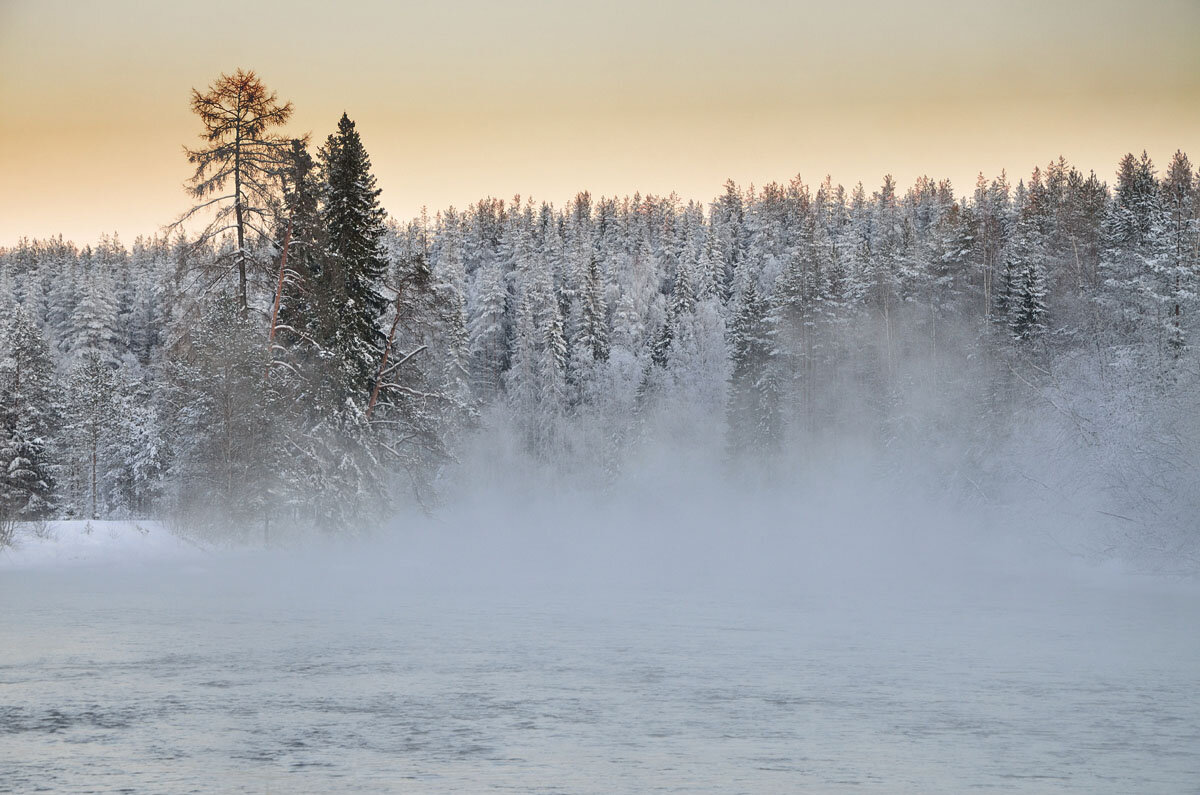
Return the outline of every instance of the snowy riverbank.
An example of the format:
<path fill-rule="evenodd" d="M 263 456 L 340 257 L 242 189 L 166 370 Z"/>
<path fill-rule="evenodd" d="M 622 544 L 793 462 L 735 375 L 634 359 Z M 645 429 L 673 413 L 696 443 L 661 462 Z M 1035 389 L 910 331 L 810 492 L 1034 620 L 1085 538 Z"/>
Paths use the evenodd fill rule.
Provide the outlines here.
<path fill-rule="evenodd" d="M 104 520 L 66 520 L 19 525 L 11 546 L 0 550 L 0 570 L 122 563 L 148 563 L 163 560 L 174 560 L 203 554 L 200 548 L 176 535 L 160 522 L 141 520 L 114 521 Z"/>

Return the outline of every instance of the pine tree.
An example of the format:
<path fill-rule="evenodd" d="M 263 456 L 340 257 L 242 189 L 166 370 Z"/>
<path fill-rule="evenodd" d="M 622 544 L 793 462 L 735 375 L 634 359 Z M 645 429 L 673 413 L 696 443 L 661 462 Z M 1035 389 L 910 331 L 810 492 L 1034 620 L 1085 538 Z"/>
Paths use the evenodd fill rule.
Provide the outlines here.
<path fill-rule="evenodd" d="M 603 285 L 596 257 L 589 258 L 584 285 L 582 289 L 582 320 L 578 344 L 590 350 L 592 360 L 596 362 L 606 361 L 609 354 L 609 341 Z"/>
<path fill-rule="evenodd" d="M 1022 343 L 1029 343 L 1037 340 L 1043 336 L 1046 330 L 1046 282 L 1041 258 L 1035 254 L 1016 265 L 1016 277 L 1009 309 L 1008 327 L 1015 340 Z"/>
<path fill-rule="evenodd" d="M 69 338 L 71 354 L 80 359 L 93 355 L 111 367 L 115 367 L 125 348 L 119 327 L 118 308 L 111 275 L 103 263 L 90 256 L 85 262 L 79 294 L 79 300 L 72 315 Z"/>
<path fill-rule="evenodd" d="M 439 330 L 445 345 L 445 352 L 441 358 L 443 365 L 440 383 L 441 392 L 454 404 L 452 410 L 457 419 L 465 419 L 475 414 L 477 406 L 471 387 L 470 360 L 470 339 L 467 331 L 465 301 L 458 283 L 446 278 L 437 285 L 438 303 L 441 308 Z"/>
<path fill-rule="evenodd" d="M 1004 300 L 1002 305 L 1008 330 L 1017 342 L 1027 344 L 1040 339 L 1046 330 L 1046 237 L 1041 229 L 1042 213 L 1040 190 L 1036 187 L 1023 196 L 1018 210 L 1019 218 L 1013 230 L 1006 260 L 1008 273 L 1002 293 Z M 1038 186 L 1035 172 L 1034 186 Z"/>
<path fill-rule="evenodd" d="M 730 447 L 736 451 L 750 451 L 767 450 L 777 446 L 779 441 L 779 416 L 778 397 L 768 369 L 772 347 L 767 324 L 768 303 L 759 296 L 753 280 L 750 280 L 742 295 L 740 307 L 730 331 L 733 366 L 728 412 L 729 417 Z"/>
<path fill-rule="evenodd" d="M 97 519 L 107 511 L 108 484 L 103 477 L 110 467 L 110 446 L 114 439 L 117 383 L 112 369 L 96 351 L 89 351 L 84 354 L 70 373 L 67 413 L 70 438 L 70 471 L 74 505 L 78 512 L 92 519 Z"/>
<path fill-rule="evenodd" d="M 371 430 L 389 457 L 389 468 L 402 468 L 409 474 L 418 492 L 427 485 L 424 475 L 447 458 L 445 443 L 451 423 L 468 418 L 473 411 L 460 357 L 465 345 L 461 324 L 461 313 L 455 306 L 456 293 L 437 282 L 430 266 L 426 219 L 420 224 L 412 224 L 405 230 L 389 228 L 387 244 L 392 265 L 387 280 L 393 295 L 384 327 L 388 329 L 383 357 L 376 376 L 373 398 L 367 405 L 365 416 L 372 424 Z"/>
<path fill-rule="evenodd" d="M 53 367 L 47 345 L 23 308 L 15 307 L 6 325 L 0 327 L 0 518 L 32 519 L 47 518 L 57 505 L 55 439 L 61 436 L 61 416 L 53 394 Z"/>
<path fill-rule="evenodd" d="M 108 445 L 109 463 L 104 478 L 110 485 L 111 509 L 118 515 L 153 519 L 155 510 L 163 507 L 162 499 L 165 493 L 169 454 L 165 433 L 161 419 L 160 390 L 155 382 L 136 365 L 124 365 L 115 372 L 117 392 L 114 398 L 114 414 L 112 428 L 112 442 Z"/>
<path fill-rule="evenodd" d="M 982 308 L 983 318 L 991 320 L 998 303 L 998 282 L 1005 271 L 1004 254 L 1011 225 L 1011 193 L 1006 173 L 1002 171 L 1000 176 L 990 182 L 980 173 L 977 181 L 970 212 L 971 228 L 969 236 L 973 244 L 970 259 L 978 275 L 978 289 L 976 294 Z"/>
<path fill-rule="evenodd" d="M 746 255 L 747 237 L 745 226 L 745 215 L 744 196 L 735 183 L 730 179 L 724 186 L 725 192 L 713 205 L 711 222 L 714 233 L 713 248 L 714 259 L 717 266 L 718 287 L 723 301 L 728 302 L 733 295 L 734 279 L 735 272 Z"/>
<path fill-rule="evenodd" d="M 540 323 L 541 353 L 539 360 L 538 373 L 541 386 L 540 401 L 550 413 L 556 415 L 561 412 L 565 404 L 566 390 L 566 370 L 567 348 L 563 331 L 563 322 L 557 303 L 552 300 L 546 302 Z"/>
<path fill-rule="evenodd" d="M 444 343 L 444 352 L 439 358 L 440 363 L 439 390 L 452 404 L 449 418 L 456 425 L 474 415 L 476 406 L 471 387 L 470 360 L 470 337 L 468 331 L 465 292 L 467 281 L 464 260 L 464 244 L 460 215 L 451 207 L 439 220 L 440 234 L 435 242 L 432 267 L 434 276 L 433 295 L 437 310 L 433 330 Z"/>
<path fill-rule="evenodd" d="M 539 366 L 540 353 L 538 346 L 535 300 L 532 294 L 526 293 L 520 302 L 516 313 L 512 353 L 512 364 L 505 376 L 508 402 L 532 446 L 540 407 Z"/>
<path fill-rule="evenodd" d="M 1142 350 L 1142 345 L 1160 336 L 1159 309 L 1155 295 L 1155 271 L 1162 255 L 1161 244 L 1164 217 L 1159 190 L 1152 161 L 1144 152 L 1140 159 L 1128 153 L 1120 162 L 1115 193 L 1106 210 L 1101 226 L 1102 250 L 1099 265 L 1103 285 L 1096 298 L 1108 318 L 1109 332 L 1115 336 L 1109 341 L 1111 350 L 1134 354 Z"/>
<path fill-rule="evenodd" d="M 1197 200 L 1200 184 L 1195 178 L 1190 161 L 1182 151 L 1176 151 L 1162 181 L 1161 190 L 1164 214 L 1161 235 L 1162 256 L 1160 262 L 1158 287 L 1165 304 L 1167 345 L 1172 359 L 1180 359 L 1187 346 L 1187 327 L 1195 308 L 1200 304 L 1197 300 L 1197 288 L 1200 281 L 1200 204 Z"/>
<path fill-rule="evenodd" d="M 498 263 L 488 262 L 477 269 L 468 301 L 468 325 L 472 382 L 476 393 L 486 400 L 494 399 L 500 392 L 502 374 L 508 369 L 510 356 L 508 348 L 508 317 L 507 313 L 508 293 L 501 267 Z"/>
<path fill-rule="evenodd" d="M 770 340 L 769 373 L 775 384 L 804 419 L 812 420 L 812 392 L 815 369 L 817 306 L 819 298 L 819 275 L 811 263 L 807 263 L 799 256 L 794 256 L 775 283 L 764 322 Z"/>
<path fill-rule="evenodd" d="M 518 275 L 521 290 L 514 333 L 512 366 L 506 375 L 510 401 L 516 412 L 531 447 L 539 452 L 547 450 L 557 435 L 567 398 L 566 363 L 567 352 L 559 303 L 553 289 L 548 261 L 542 256 L 527 263 Z"/>
<path fill-rule="evenodd" d="M 386 214 L 379 202 L 380 191 L 372 174 L 370 160 L 353 122 L 343 113 L 336 133 L 330 135 L 320 153 L 325 185 L 321 214 L 326 248 L 316 292 L 320 318 L 320 341 L 323 349 L 335 357 L 338 364 L 342 400 L 349 398 L 366 405 L 374 386 L 386 340 L 378 324 L 388 304 L 379 288 L 388 266 L 383 244 Z"/>
<path fill-rule="evenodd" d="M 675 330 L 666 357 L 666 376 L 674 403 L 679 410 L 674 412 L 676 420 L 684 420 L 683 432 L 695 433 L 697 429 L 704 428 L 707 433 L 712 430 L 709 424 L 713 418 L 720 418 L 728 401 L 728 387 L 731 374 L 731 368 L 727 342 L 728 331 L 720 311 L 720 304 L 716 296 L 711 296 L 678 315 L 674 325 Z M 716 433 L 709 436 L 719 438 L 720 434 Z"/>
<path fill-rule="evenodd" d="M 168 287 L 169 254 L 165 241 L 155 238 L 149 240 L 139 237 L 134 243 L 131 259 L 133 290 L 133 302 L 129 324 L 128 349 L 143 367 L 157 363 L 162 342 L 163 320 L 166 312 L 165 299 Z"/>
<path fill-rule="evenodd" d="M 276 289 L 278 306 L 270 329 L 272 368 L 299 400 L 316 401 L 327 375 L 321 344 L 322 322 L 319 290 L 325 251 L 324 233 L 319 212 L 321 186 L 313 160 L 303 140 L 294 140 L 283 176 L 283 206 L 277 234 L 280 256 Z"/>
<path fill-rule="evenodd" d="M 660 367 L 666 365 L 668 352 L 680 321 L 685 315 L 694 311 L 695 299 L 691 284 L 690 269 L 684 263 L 678 270 L 666 317 L 661 330 L 652 347 L 651 360 Z"/>

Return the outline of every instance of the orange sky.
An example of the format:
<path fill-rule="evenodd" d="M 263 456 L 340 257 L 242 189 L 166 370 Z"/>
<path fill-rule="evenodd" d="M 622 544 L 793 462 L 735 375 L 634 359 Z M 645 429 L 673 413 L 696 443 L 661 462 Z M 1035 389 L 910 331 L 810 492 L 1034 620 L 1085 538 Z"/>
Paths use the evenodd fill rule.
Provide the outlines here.
<path fill-rule="evenodd" d="M 873 188 L 888 170 L 905 186 L 919 173 L 951 177 L 962 194 L 979 170 L 1022 175 L 1059 154 L 1109 180 L 1121 153 L 1144 148 L 1161 164 L 1179 147 L 1200 161 L 1200 4 L 1197 0 L 1009 2 L 840 0 L 747 2 L 611 0 L 583 3 L 524 0 L 420 3 L 322 3 L 221 0 L 192 4 L 143 1 L 0 0 L 0 245 L 59 233 L 84 243 L 116 230 L 127 243 L 171 220 L 189 204 L 181 186 L 190 173 L 181 146 L 196 145 L 200 122 L 189 111 L 189 89 L 206 87 L 220 72 L 249 67 L 297 109 L 289 131 L 324 140 L 344 109 L 355 119 L 374 162 L 386 208 L 400 219 L 488 196 L 530 195 L 560 204 L 582 189 L 609 195 L 641 191 L 710 200 L 729 176 L 745 185 L 801 176 L 815 184 L 828 172 L 848 186 L 860 179 Z"/>

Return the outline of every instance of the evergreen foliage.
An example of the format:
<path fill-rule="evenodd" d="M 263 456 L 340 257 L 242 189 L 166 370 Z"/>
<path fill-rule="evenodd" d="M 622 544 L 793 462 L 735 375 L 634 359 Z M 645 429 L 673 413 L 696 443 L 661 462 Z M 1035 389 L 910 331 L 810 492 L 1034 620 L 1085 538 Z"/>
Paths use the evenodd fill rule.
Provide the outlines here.
<path fill-rule="evenodd" d="M 0 431 L 0 518 L 25 520 L 45 518 L 53 514 L 58 500 L 56 476 L 57 469 L 55 441 L 61 438 L 63 431 L 59 405 L 53 386 L 54 373 L 48 346 L 24 309 L 17 305 L 6 323 L 0 326 Z"/>
<path fill-rule="evenodd" d="M 386 213 L 379 203 L 379 195 L 369 158 L 353 122 L 343 113 L 336 132 L 330 135 L 320 152 L 324 188 L 322 198 L 321 217 L 325 248 L 316 288 L 319 343 L 338 363 L 339 403 L 348 400 L 365 406 L 373 387 L 386 340 L 379 323 L 387 304 L 380 287 L 388 265 L 384 244 Z"/>

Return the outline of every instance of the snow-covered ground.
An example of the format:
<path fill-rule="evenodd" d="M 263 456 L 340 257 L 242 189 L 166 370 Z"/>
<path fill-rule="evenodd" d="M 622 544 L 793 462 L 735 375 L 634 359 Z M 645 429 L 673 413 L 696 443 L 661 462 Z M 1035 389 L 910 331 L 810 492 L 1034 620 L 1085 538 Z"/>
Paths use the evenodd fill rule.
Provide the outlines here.
<path fill-rule="evenodd" d="M 11 546 L 0 550 L 0 569 L 47 569 L 66 566 L 119 564 L 124 563 L 149 563 L 193 557 L 201 553 L 199 547 L 171 532 L 161 522 L 149 521 L 70 520 L 19 525 Z"/>

